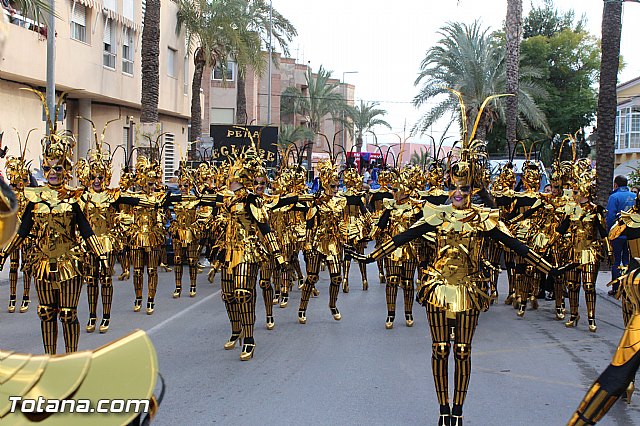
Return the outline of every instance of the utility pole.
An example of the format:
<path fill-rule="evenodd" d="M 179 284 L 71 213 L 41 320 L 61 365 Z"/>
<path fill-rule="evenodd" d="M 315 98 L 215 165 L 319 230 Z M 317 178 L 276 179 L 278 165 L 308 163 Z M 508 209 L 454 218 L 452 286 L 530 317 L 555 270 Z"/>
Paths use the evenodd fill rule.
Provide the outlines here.
<path fill-rule="evenodd" d="M 360 72 L 358 71 L 346 71 L 342 73 L 342 87 L 343 95 L 345 103 L 346 105 L 347 99 L 347 93 L 345 79 L 345 75 L 348 74 L 356 74 Z M 342 127 L 342 133 L 341 137 L 342 141 L 342 144 L 343 156 L 346 151 L 345 146 L 345 138 L 346 140 L 344 128 L 345 126 L 344 122 L 345 118 L 345 113 L 343 110 L 342 115 L 342 120 L 343 118 Z M 345 163 L 347 159 L 345 158 Z"/>
<path fill-rule="evenodd" d="M 49 0 L 50 12 L 48 16 L 47 27 L 47 57 L 46 80 L 46 102 L 49 113 L 54 125 L 58 118 L 55 111 L 56 103 L 55 80 L 55 16 L 55 0 Z M 49 127 L 47 124 L 46 129 L 48 135 L 49 133 Z"/>
<path fill-rule="evenodd" d="M 268 55 L 268 89 L 267 112 L 267 125 L 271 125 L 271 108 L 272 86 L 272 0 L 270 0 L 269 21 L 269 32 Z"/>

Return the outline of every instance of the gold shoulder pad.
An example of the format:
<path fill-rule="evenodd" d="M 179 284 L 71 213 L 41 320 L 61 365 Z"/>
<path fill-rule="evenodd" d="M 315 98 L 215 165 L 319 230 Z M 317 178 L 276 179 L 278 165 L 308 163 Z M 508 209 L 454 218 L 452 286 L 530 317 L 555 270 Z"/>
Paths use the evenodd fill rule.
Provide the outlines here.
<path fill-rule="evenodd" d="M 479 208 L 479 211 L 481 226 L 484 231 L 488 231 L 492 229 L 500 224 L 500 214 L 499 209 Z"/>
<path fill-rule="evenodd" d="M 396 204 L 395 199 L 394 199 L 387 198 L 383 199 L 383 207 L 390 210 L 394 209 L 394 208 Z"/>
<path fill-rule="evenodd" d="M 24 189 L 24 195 L 26 199 L 30 202 L 36 203 L 42 201 L 41 195 L 42 193 L 46 188 L 47 187 L 27 187 L 25 188 Z"/>
<path fill-rule="evenodd" d="M 46 400 L 65 399 L 71 395 L 78 405 L 80 400 L 89 400 L 92 408 L 96 408 L 98 400 L 104 399 L 129 401 L 135 399 L 140 400 L 141 404 L 126 413 L 78 413 L 67 411 L 53 414 L 45 413 L 47 424 L 81 425 L 90 423 L 96 425 L 127 424 L 140 413 L 133 411 L 143 409 L 148 400 L 148 410 L 153 413 L 157 407 L 153 395 L 157 378 L 158 368 L 156 352 L 150 339 L 143 331 L 138 330 L 99 349 L 58 356 L 19 354 L 8 352 L 0 352 L 0 419 L 9 420 L 9 424 L 25 424 L 30 422 L 21 412 L 9 413 L 11 404 L 7 396 L 19 396 L 25 399 L 36 399 L 40 396 Z"/>
<path fill-rule="evenodd" d="M 451 212 L 451 205 L 436 206 L 428 202 L 425 202 L 423 208 L 423 217 L 422 221 L 426 222 L 433 226 L 438 226 L 442 224 L 449 216 Z"/>
<path fill-rule="evenodd" d="M 268 222 L 268 215 L 267 211 L 264 206 L 258 206 L 252 203 L 250 205 L 251 212 L 253 216 L 256 220 L 257 221 L 261 223 L 265 223 Z"/>

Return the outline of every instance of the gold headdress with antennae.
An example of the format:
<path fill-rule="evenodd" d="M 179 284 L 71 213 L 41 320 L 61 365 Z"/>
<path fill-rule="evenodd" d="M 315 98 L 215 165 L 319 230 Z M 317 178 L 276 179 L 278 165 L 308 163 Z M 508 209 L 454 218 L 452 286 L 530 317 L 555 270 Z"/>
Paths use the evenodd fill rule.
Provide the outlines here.
<path fill-rule="evenodd" d="M 73 135 L 68 130 L 58 131 L 57 126 L 57 119 L 59 111 L 67 96 L 71 92 L 63 92 L 58 99 L 53 118 L 51 117 L 49 109 L 47 105 L 45 94 L 37 90 L 30 88 L 22 88 L 20 89 L 30 91 L 39 97 L 44 108 L 45 115 L 49 133 L 47 136 L 43 137 L 41 141 L 44 160 L 46 162 L 57 161 L 59 165 L 63 167 L 67 178 L 70 177 L 73 166 L 72 156 L 76 141 Z"/>
<path fill-rule="evenodd" d="M 121 114 L 119 117 L 106 122 L 101 133 L 99 135 L 93 120 L 81 116 L 77 117 L 87 121 L 91 124 L 93 133 L 95 146 L 89 149 L 87 153 L 86 166 L 80 164 L 76 166 L 77 174 L 79 178 L 85 177 L 88 181 L 92 181 L 97 177 L 103 177 L 103 186 L 108 187 L 111 181 L 112 173 L 112 156 L 110 146 L 105 141 L 106 130 L 110 124 L 121 119 Z M 107 149 L 105 149 L 104 145 L 107 145 Z M 83 171 L 79 169 L 87 169 Z"/>
<path fill-rule="evenodd" d="M 30 129 L 23 144 L 20 133 L 14 128 L 16 132 L 18 140 L 20 153 L 19 157 L 11 156 L 7 157 L 6 164 L 6 170 L 9 183 L 15 188 L 22 188 L 28 185 L 30 173 L 29 168 L 29 164 L 26 163 L 25 158 L 26 150 L 31 133 L 37 129 Z"/>

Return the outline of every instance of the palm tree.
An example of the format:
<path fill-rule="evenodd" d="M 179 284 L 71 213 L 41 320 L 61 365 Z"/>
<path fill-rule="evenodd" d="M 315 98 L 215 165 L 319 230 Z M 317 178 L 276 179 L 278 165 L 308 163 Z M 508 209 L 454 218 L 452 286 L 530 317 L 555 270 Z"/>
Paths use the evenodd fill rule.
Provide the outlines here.
<path fill-rule="evenodd" d="M 481 104 L 488 96 L 503 93 L 506 89 L 505 54 L 488 29 L 482 29 L 477 20 L 473 24 L 449 23 L 439 30 L 442 37 L 434 47 L 430 48 L 421 64 L 421 71 L 414 85 L 421 85 L 419 93 L 414 98 L 413 103 L 417 107 L 449 93 L 447 88 L 452 88 L 462 93 L 466 107 L 467 116 L 459 119 L 465 119 L 470 130 Z M 546 92 L 535 81 L 541 77 L 539 70 L 529 67 L 521 67 L 518 94 L 518 126 L 524 134 L 530 128 L 547 131 L 546 117 L 536 104 L 534 99 L 546 97 Z M 424 114 L 414 126 L 412 132 L 425 133 L 432 124 L 449 112 L 454 118 L 459 112 L 459 103 L 455 96 L 447 96 L 445 100 L 440 100 L 431 110 Z M 505 98 L 498 98 L 491 102 L 484 111 L 476 137 L 482 140 L 495 122 L 505 120 Z"/>
<path fill-rule="evenodd" d="M 422 149 L 418 152 L 413 152 L 411 155 L 409 162 L 411 164 L 418 165 L 424 167 L 429 161 L 431 156 L 430 151 L 428 148 L 420 148 Z"/>
<path fill-rule="evenodd" d="M 278 138 L 278 146 L 285 149 L 292 143 L 297 143 L 297 142 L 311 139 L 315 136 L 308 127 L 290 125 L 286 124 L 282 124 L 279 129 Z"/>
<path fill-rule="evenodd" d="M 597 114 L 597 134 L 596 155 L 598 172 L 597 177 L 597 199 L 600 204 L 606 205 L 611 188 L 615 158 L 614 144 L 615 140 L 615 123 L 617 107 L 617 78 L 619 66 L 620 45 L 622 21 L 622 0 L 618 1 L 605 1 L 603 10 L 602 27 L 600 81 Z"/>
<path fill-rule="evenodd" d="M 266 46 L 268 51 L 273 52 L 273 47 L 269 45 L 269 34 L 271 29 L 272 40 L 280 46 L 284 55 L 289 57 L 290 53 L 288 47 L 289 42 L 297 35 L 297 31 L 291 22 L 275 9 L 271 8 L 269 3 L 264 0 L 243 0 L 247 3 L 244 12 L 245 28 L 249 31 L 259 34 L 263 44 Z M 237 93 L 236 123 L 246 123 L 247 119 L 246 104 L 245 79 L 247 68 L 244 64 L 238 66 Z M 258 76 L 262 76 L 266 66 L 264 58 L 261 54 L 255 63 L 248 64 Z M 269 60 L 269 52 L 266 59 Z"/>
<path fill-rule="evenodd" d="M 517 131 L 518 104 L 519 80 L 520 44 L 521 40 L 523 24 L 522 19 L 522 0 L 507 0 L 507 9 L 505 35 L 506 35 L 506 93 L 514 95 L 506 98 L 505 101 L 506 127 L 507 151 L 508 153 L 517 142 Z"/>
<path fill-rule="evenodd" d="M 23 16 L 33 17 L 34 21 L 39 23 L 44 21 L 44 16 L 52 12 L 51 6 L 47 0 L 15 0 L 10 3 L 4 1 L 0 3 L 2 7 L 6 9 L 10 12 L 13 10 L 19 10 Z"/>
<path fill-rule="evenodd" d="M 160 0 L 147 0 L 145 14 L 143 24 L 141 54 L 142 76 L 141 107 L 141 116 L 140 121 L 144 123 L 154 123 L 159 121 L 158 114 L 159 86 L 159 64 L 160 12 Z"/>
<path fill-rule="evenodd" d="M 228 65 L 228 58 L 230 54 L 240 64 L 255 62 L 260 53 L 260 39 L 257 33 L 246 30 L 246 23 L 243 14 L 244 0 L 179 0 L 178 6 L 176 33 L 186 30 L 188 47 L 195 46 L 194 57 L 194 75 L 192 83 L 191 116 L 191 128 L 189 140 L 193 141 L 200 137 L 202 132 L 200 93 L 203 72 L 206 67 L 214 67 L 218 65 L 224 70 Z"/>
<path fill-rule="evenodd" d="M 353 107 L 348 107 L 346 114 L 348 120 L 345 120 L 344 124 L 348 126 L 347 128 L 352 137 L 355 129 L 356 148 L 362 152 L 363 136 L 365 133 L 369 133 L 375 136 L 376 135 L 372 128 L 379 125 L 384 126 L 391 130 L 391 125 L 380 117 L 386 115 L 387 111 L 382 109 L 376 108 L 379 104 L 378 102 L 365 102 L 361 100 L 359 106 Z M 349 125 L 352 123 L 353 127 Z"/>
<path fill-rule="evenodd" d="M 298 87 L 289 87 L 282 92 L 283 112 L 295 114 L 300 113 L 305 116 L 307 127 L 316 135 L 320 132 L 322 120 L 328 115 L 331 116 L 331 120 L 337 121 L 342 113 L 346 111 L 346 104 L 343 97 L 339 92 L 339 81 L 330 82 L 331 76 L 331 71 L 325 70 L 322 65 L 315 76 L 308 67 L 305 77 L 307 85 L 307 92 L 306 97 Z M 309 144 L 308 153 L 308 164 L 311 164 L 313 144 Z"/>

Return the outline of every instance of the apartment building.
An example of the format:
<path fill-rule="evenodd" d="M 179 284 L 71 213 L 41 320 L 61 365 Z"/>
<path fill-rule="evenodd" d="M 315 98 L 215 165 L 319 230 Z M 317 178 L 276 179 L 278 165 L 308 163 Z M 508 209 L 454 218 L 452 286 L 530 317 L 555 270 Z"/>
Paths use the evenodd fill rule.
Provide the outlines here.
<path fill-rule="evenodd" d="M 615 162 L 616 167 L 614 174 L 621 174 L 628 175 L 633 169 L 640 168 L 640 77 L 621 84 L 617 88 L 617 95 L 618 101 L 616 121 Z"/>
<path fill-rule="evenodd" d="M 59 125 L 77 135 L 76 157 L 85 155 L 92 139 L 91 125 L 77 116 L 91 118 L 100 134 L 106 121 L 121 118 L 107 127 L 105 138 L 113 150 L 118 145 L 143 145 L 149 143 L 140 135 L 139 124 L 141 89 L 141 48 L 142 26 L 145 10 L 145 0 L 57 0 L 55 4 L 56 18 L 56 92 L 70 91 Z M 26 158 L 33 161 L 31 169 L 39 170 L 41 153 L 40 138 L 44 133 L 43 110 L 40 102 L 33 93 L 18 89 L 29 86 L 44 91 L 46 84 L 46 29 L 43 25 L 37 26 L 27 17 L 2 9 L 11 22 L 0 68 L 0 131 L 4 131 L 3 145 L 9 146 L 9 155 L 18 153 L 16 129 L 24 136 L 32 127 L 38 130 L 28 145 Z M 160 43 L 160 86 L 159 107 L 161 132 L 166 132 L 161 142 L 166 144 L 163 154 L 165 181 L 170 180 L 178 166 L 178 152 L 186 153 L 190 110 L 190 83 L 193 72 L 184 35 L 176 35 L 176 15 L 178 8 L 175 1 L 162 1 L 161 6 Z M 118 149 L 114 156 L 114 178 L 111 185 L 116 184 L 124 160 L 123 149 Z"/>
<path fill-rule="evenodd" d="M 210 124 L 236 124 L 237 96 L 237 65 L 231 61 L 225 71 L 218 67 L 204 71 L 203 80 L 203 136 L 207 139 Z M 301 114 L 284 117 L 280 116 L 280 104 L 282 92 L 288 87 L 296 87 L 302 90 L 303 95 L 307 95 L 307 82 L 305 77 L 310 65 L 296 63 L 295 59 L 278 56 L 276 65 L 272 65 L 271 90 L 271 111 L 270 124 L 277 126 L 284 124 L 306 125 L 307 119 Z M 264 125 L 269 124 L 268 115 L 268 74 L 257 76 L 249 69 L 246 74 L 245 89 L 247 105 L 247 115 L 245 124 Z M 328 114 L 322 121 L 320 132 L 325 134 L 331 142 L 334 134 L 341 130 L 345 131 L 336 137 L 336 144 L 349 151 L 353 143 L 353 139 L 339 123 L 334 123 Z M 314 142 L 312 158 L 312 164 L 316 164 L 319 160 L 329 157 L 327 143 L 323 137 L 317 137 Z M 354 104 L 355 85 L 346 84 L 337 79 L 330 79 L 329 83 L 338 85 L 337 89 L 350 106 Z M 266 52 L 264 60 L 268 60 Z"/>

